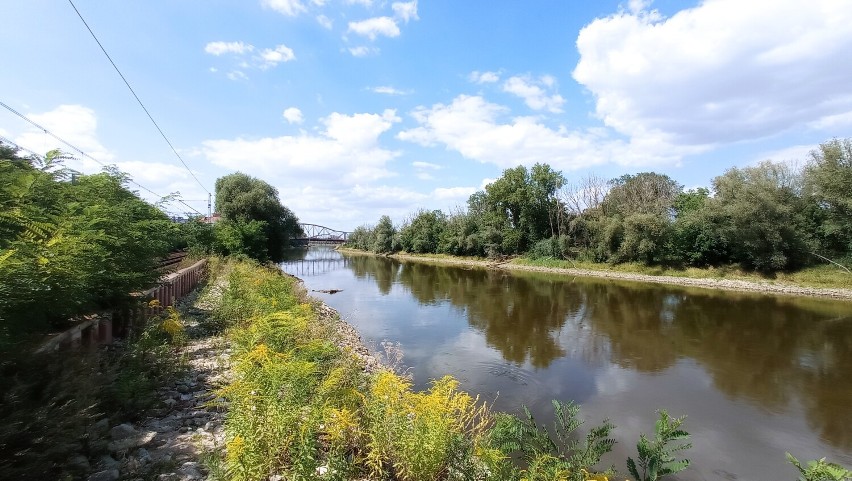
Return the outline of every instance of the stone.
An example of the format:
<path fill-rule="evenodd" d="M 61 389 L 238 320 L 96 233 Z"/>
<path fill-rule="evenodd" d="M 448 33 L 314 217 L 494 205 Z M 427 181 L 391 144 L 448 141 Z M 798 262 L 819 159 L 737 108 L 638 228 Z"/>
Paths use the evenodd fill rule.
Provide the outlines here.
<path fill-rule="evenodd" d="M 139 448 L 136 452 L 135 457 L 143 464 L 147 464 L 151 463 L 152 459 L 150 454 L 147 450 L 143 448 Z"/>
<path fill-rule="evenodd" d="M 109 443 L 108 448 L 110 452 L 119 452 L 146 445 L 153 440 L 157 433 L 154 431 L 148 431 L 141 433 L 136 433 L 136 435 L 118 439 Z"/>
<path fill-rule="evenodd" d="M 135 436 L 139 433 L 137 431 L 131 424 L 125 423 L 113 427 L 110 431 L 110 437 L 114 440 L 122 440 L 134 436 Z"/>
<path fill-rule="evenodd" d="M 198 469 L 198 463 L 194 462 L 186 462 L 178 469 L 178 474 L 181 475 L 181 479 L 188 481 L 191 480 L 200 480 L 204 477 Z"/>
<path fill-rule="evenodd" d="M 78 471 L 87 472 L 90 468 L 90 464 L 88 458 L 85 456 L 77 454 L 71 457 L 68 462 L 69 467 L 71 467 Z"/>
<path fill-rule="evenodd" d="M 120 475 L 118 469 L 110 469 L 108 470 L 100 471 L 92 474 L 86 479 L 89 481 L 115 481 L 119 479 Z"/>
<path fill-rule="evenodd" d="M 97 465 L 99 469 L 105 470 L 118 469 L 120 465 L 120 462 L 116 460 L 112 457 L 108 455 L 103 455 L 99 460 Z"/>

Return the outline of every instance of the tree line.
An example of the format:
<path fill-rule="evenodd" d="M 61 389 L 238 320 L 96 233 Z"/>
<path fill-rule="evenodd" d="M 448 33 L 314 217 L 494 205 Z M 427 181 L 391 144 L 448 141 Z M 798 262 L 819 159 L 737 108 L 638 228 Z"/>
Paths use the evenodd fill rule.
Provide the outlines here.
<path fill-rule="evenodd" d="M 127 187 L 129 177 L 112 167 L 99 174 L 84 175 L 63 166 L 64 155 L 56 149 L 43 157 L 19 155 L 16 149 L 0 143 L 0 352 L 32 334 L 60 326 L 73 316 L 121 306 L 134 301 L 132 294 L 155 284 L 160 276 L 158 261 L 172 251 L 188 248 L 201 255 L 212 253 L 249 257 L 265 262 L 278 260 L 300 230 L 297 217 L 279 202 L 277 191 L 267 183 L 240 173 L 219 178 L 216 184 L 216 207 L 222 214 L 222 222 L 207 224 L 200 217 L 182 224 L 173 221 L 155 205 L 145 202 Z"/>
<path fill-rule="evenodd" d="M 438 210 L 419 210 L 398 227 L 385 215 L 375 225 L 358 227 L 349 237 L 348 246 L 380 253 L 403 251 L 413 253 L 438 253 L 467 256 L 523 255 L 613 263 L 636 262 L 651 265 L 704 267 L 737 264 L 746 269 L 769 273 L 796 269 L 823 262 L 848 263 L 852 258 L 852 139 L 832 139 L 813 150 L 803 168 L 766 161 L 751 167 L 732 168 L 711 181 L 711 188 L 687 189 L 663 173 L 645 172 L 607 180 L 592 175 L 570 183 L 564 175 L 546 164 L 506 169 L 501 177 L 469 197 L 466 206 L 448 214 Z"/>

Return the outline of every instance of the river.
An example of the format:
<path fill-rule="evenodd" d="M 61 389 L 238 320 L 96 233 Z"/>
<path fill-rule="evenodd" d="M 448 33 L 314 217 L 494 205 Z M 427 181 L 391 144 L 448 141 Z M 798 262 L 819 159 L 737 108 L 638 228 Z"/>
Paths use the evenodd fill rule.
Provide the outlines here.
<path fill-rule="evenodd" d="M 618 443 L 603 464 L 612 464 L 626 477 L 625 458 L 635 455 L 639 432 L 652 433 L 656 409 L 666 409 L 672 415 L 688 415 L 685 425 L 694 447 L 686 453 L 693 464 L 675 480 L 795 480 L 798 472 L 785 462 L 785 450 L 802 460 L 824 457 L 852 468 L 852 302 L 711 290 L 608 280 L 401 262 L 384 257 L 342 254 L 328 247 L 293 250 L 281 268 L 303 279 L 308 290 L 342 289 L 336 294 L 314 293 L 357 329 L 369 347 L 380 350 L 382 341 L 398 343 L 418 389 L 427 388 L 430 380 L 450 373 L 459 380 L 462 388 L 502 410 L 517 413 L 524 404 L 543 422 L 552 419 L 551 399 L 572 400 L 582 405 L 581 416 L 590 427 L 608 416 L 617 427 L 614 433 Z"/>

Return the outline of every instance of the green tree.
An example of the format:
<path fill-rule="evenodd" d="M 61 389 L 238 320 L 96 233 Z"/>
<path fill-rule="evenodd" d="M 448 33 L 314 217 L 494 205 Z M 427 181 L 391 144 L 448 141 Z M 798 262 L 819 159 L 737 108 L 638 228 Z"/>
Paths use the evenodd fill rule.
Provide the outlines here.
<path fill-rule="evenodd" d="M 713 180 L 715 196 L 709 206 L 710 210 L 718 209 L 723 235 L 728 241 L 732 261 L 741 263 L 744 267 L 766 272 L 800 267 L 807 263 L 809 255 L 807 221 L 804 216 L 805 206 L 800 196 L 801 178 L 786 165 L 764 162 L 757 166 L 745 168 L 733 168 Z"/>
<path fill-rule="evenodd" d="M 409 223 L 400 230 L 400 241 L 402 249 L 408 252 L 419 253 L 434 253 L 438 252 L 439 243 L 446 227 L 447 222 L 445 214 L 439 210 L 428 211 L 426 210 L 420 210 Z"/>
<path fill-rule="evenodd" d="M 74 175 L 74 182 L 67 182 L 71 174 L 61 167 L 62 153 L 52 151 L 44 158 L 21 158 L 13 149 L 1 148 L 0 154 L 0 287 L 0 345 L 25 335 L 20 331 L 39 330 L 53 322 L 109 305 L 113 306 L 129 300 L 130 293 L 149 286 L 157 280 L 156 261 L 168 252 L 176 235 L 176 226 L 158 209 L 140 199 L 126 187 L 127 177 L 113 169 L 97 175 Z"/>
<path fill-rule="evenodd" d="M 247 227 L 253 221 L 262 222 L 266 241 L 265 252 L 261 253 L 254 248 L 246 249 L 254 252 L 259 260 L 267 260 L 280 261 L 283 257 L 284 250 L 290 246 L 290 240 L 301 234 L 298 219 L 292 211 L 280 203 L 277 190 L 262 180 L 238 172 L 217 179 L 215 186 L 216 198 L 216 209 L 226 221 L 241 222 Z"/>
<path fill-rule="evenodd" d="M 821 144 L 818 149 L 810 152 L 810 160 L 805 170 L 805 196 L 815 202 L 821 218 L 816 233 L 820 237 L 822 246 L 829 254 L 852 255 L 852 138 L 842 140 L 835 139 Z"/>
<path fill-rule="evenodd" d="M 556 197 L 557 191 L 563 186 L 565 179 L 561 173 L 553 170 L 549 165 L 536 163 L 530 170 L 523 166 L 504 170 L 502 176 L 490 184 L 486 186 L 484 194 L 474 194 L 469 202 L 472 211 L 482 212 L 483 224 L 492 226 L 501 231 L 502 240 L 501 247 L 503 253 L 522 253 L 538 240 L 557 234 L 557 222 L 560 205 Z"/>
<path fill-rule="evenodd" d="M 385 215 L 380 218 L 380 219 L 374 230 L 375 233 L 373 238 L 372 251 L 378 253 L 391 253 L 399 250 L 397 232 L 389 216 Z"/>

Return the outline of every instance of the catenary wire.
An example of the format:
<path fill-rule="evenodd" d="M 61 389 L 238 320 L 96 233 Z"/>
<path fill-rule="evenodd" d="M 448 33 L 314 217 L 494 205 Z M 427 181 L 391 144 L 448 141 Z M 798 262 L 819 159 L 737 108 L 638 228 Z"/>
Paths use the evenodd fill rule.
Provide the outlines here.
<path fill-rule="evenodd" d="M 201 183 L 179 154 L 171 142 L 160 127 L 143 103 L 120 70 L 107 52 L 104 47 L 73 2 L 73 0 L 69 0 L 69 2 L 76 13 L 111 64 L 153 124 L 162 137 L 166 142 L 181 163 L 204 191 L 210 194 L 209 190 Z"/>
<path fill-rule="evenodd" d="M 80 155 L 92 160 L 102 166 L 107 168 L 107 164 L 97 159 L 53 133 L 47 129 L 19 112 L 4 102 L 0 101 L 1 106 L 12 113 L 71 149 L 79 153 Z M 131 179 L 126 179 L 132 184 L 162 200 L 164 197 Z M 205 216 L 193 207 L 182 200 L 177 199 L 177 201 L 196 212 L 198 215 Z M 43 156 L 35 153 L 28 149 L 22 149 L 33 154 L 43 159 Z M 7 142 L 19 147 L 18 145 L 11 141 Z"/>

